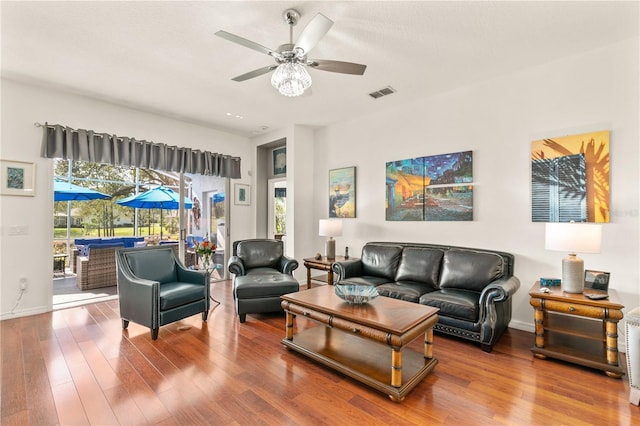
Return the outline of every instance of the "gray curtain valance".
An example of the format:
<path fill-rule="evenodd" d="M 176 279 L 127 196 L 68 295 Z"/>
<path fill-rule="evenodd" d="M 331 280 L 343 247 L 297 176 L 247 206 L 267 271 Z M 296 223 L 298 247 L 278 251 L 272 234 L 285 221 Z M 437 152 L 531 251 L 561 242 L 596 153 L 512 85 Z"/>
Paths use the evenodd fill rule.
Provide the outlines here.
<path fill-rule="evenodd" d="M 43 127 L 43 135 L 41 151 L 41 156 L 47 158 L 59 158 L 115 165 L 136 167 L 171 172 L 180 172 L 234 178 L 241 178 L 240 158 L 221 154 L 151 142 L 101 133 L 97 133 L 91 130 L 75 129 L 58 125 L 49 125 L 45 123 Z"/>

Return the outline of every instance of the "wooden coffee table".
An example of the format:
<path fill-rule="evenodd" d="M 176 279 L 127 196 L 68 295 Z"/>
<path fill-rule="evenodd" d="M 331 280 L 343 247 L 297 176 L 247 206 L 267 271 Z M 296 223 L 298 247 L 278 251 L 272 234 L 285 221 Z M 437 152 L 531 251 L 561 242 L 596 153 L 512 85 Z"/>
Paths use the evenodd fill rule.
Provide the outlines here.
<path fill-rule="evenodd" d="M 350 305 L 334 294 L 334 287 L 323 286 L 282 296 L 282 306 L 286 313 L 286 337 L 281 341 L 285 346 L 389 395 L 393 401 L 399 402 L 436 366 L 437 360 L 432 357 L 433 327 L 438 319 L 438 309 L 418 304 L 380 296 L 364 305 Z M 312 327 L 294 335 L 293 321 L 297 314 L 325 325 L 325 327 Z M 404 350 L 407 345 L 424 334 L 424 346 L 423 353 L 408 349 Z"/>

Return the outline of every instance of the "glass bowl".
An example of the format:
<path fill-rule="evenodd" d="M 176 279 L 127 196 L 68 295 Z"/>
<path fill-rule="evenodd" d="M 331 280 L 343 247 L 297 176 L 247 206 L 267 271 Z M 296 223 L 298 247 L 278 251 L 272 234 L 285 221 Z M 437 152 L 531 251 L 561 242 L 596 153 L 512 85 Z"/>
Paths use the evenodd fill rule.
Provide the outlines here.
<path fill-rule="evenodd" d="M 335 294 L 350 304 L 364 304 L 377 297 L 379 294 L 376 287 L 367 285 L 349 284 L 335 284 Z"/>

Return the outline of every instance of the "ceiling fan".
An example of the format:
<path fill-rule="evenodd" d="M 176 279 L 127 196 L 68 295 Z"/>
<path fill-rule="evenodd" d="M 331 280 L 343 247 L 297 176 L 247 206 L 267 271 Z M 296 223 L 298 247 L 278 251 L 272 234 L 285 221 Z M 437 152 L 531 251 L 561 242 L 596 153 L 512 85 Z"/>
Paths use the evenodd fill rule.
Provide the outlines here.
<path fill-rule="evenodd" d="M 289 43 L 283 44 L 274 50 L 239 36 L 221 30 L 215 33 L 217 36 L 268 55 L 275 59 L 275 64 L 260 68 L 238 76 L 231 80 L 239 82 L 244 81 L 267 73 L 275 70 L 271 80 L 273 86 L 286 96 L 300 96 L 311 84 L 311 78 L 304 67 L 309 67 L 324 71 L 356 75 L 363 75 L 367 65 L 341 61 L 317 59 L 309 59 L 307 55 L 318 43 L 335 23 L 321 13 L 317 14 L 302 31 L 294 45 L 293 40 L 293 28 L 301 16 L 295 9 L 286 9 L 283 14 L 283 18 L 289 26 Z"/>

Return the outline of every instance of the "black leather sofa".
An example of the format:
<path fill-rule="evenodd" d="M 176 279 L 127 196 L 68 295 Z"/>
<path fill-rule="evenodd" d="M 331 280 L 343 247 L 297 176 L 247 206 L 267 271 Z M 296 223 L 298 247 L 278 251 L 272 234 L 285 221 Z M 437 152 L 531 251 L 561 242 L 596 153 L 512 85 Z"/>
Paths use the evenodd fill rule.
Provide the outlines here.
<path fill-rule="evenodd" d="M 418 243 L 370 242 L 363 247 L 361 258 L 336 262 L 332 266 L 337 284 L 346 283 L 376 286 L 380 295 L 440 308 L 439 319 L 434 330 L 478 342 L 484 351 L 489 352 L 508 326 L 512 311 L 512 295 L 518 290 L 520 283 L 517 277 L 513 276 L 514 258 L 512 254 L 491 250 Z"/>

